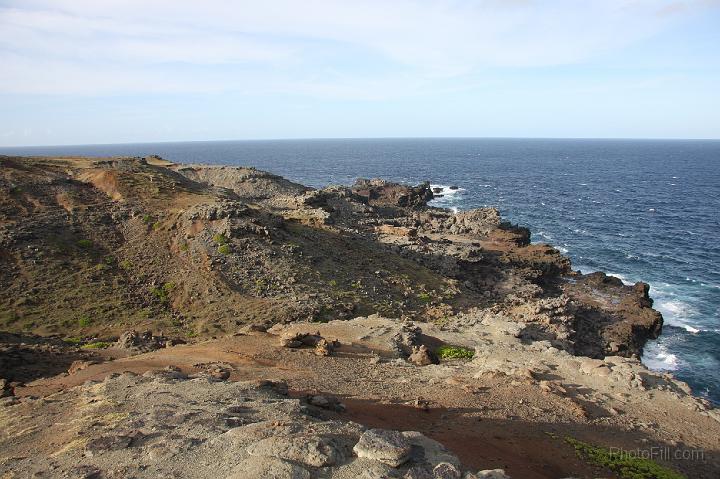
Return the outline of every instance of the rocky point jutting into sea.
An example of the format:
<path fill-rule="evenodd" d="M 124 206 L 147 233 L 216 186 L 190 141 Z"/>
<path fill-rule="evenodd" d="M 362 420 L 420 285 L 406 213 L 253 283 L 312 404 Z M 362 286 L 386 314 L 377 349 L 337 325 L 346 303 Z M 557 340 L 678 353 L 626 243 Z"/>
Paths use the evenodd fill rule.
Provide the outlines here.
<path fill-rule="evenodd" d="M 430 185 L 407 186 L 378 180 L 359 180 L 353 185 L 313 189 L 252 168 L 173 164 L 158 158 L 0 158 L 0 331 L 0 473 L 5 477 L 313 477 L 496 478 L 625 477 L 615 462 L 598 460 L 597 447 L 630 451 L 670 451 L 631 465 L 651 471 L 645 477 L 716 477 L 720 469 L 720 414 L 671 375 L 648 371 L 639 361 L 645 341 L 661 334 L 663 317 L 652 308 L 648 284 L 627 285 L 603 272 L 584 275 L 573 271 L 569 260 L 549 244 L 531 244 L 529 229 L 504 222 L 495 208 L 456 212 L 427 206 L 433 195 Z"/>

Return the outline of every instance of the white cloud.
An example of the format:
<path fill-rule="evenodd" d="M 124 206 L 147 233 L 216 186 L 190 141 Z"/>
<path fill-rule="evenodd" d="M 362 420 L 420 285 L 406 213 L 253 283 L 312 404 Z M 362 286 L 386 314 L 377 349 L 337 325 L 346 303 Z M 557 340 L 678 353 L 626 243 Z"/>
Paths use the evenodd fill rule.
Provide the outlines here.
<path fill-rule="evenodd" d="M 548 2 L 528 0 L 446 0 L 340 1 L 326 0 L 247 2 L 208 0 L 200 2 L 189 0 L 28 0 L 7 2 L 0 10 L 0 93 L 47 93 L 98 94 L 139 92 L 272 91 L 296 88 L 299 92 L 353 96 L 367 89 L 403 90 L 402 84 L 414 76 L 410 92 L 436 80 L 440 81 L 488 67 L 518 67 L 551 66 L 583 62 L 655 34 L 696 9 L 715 7 L 715 1 L 590 0 L 583 2 L 564 0 Z M 363 54 L 351 72 L 338 65 L 338 50 L 349 55 Z M 342 73 L 317 81 L 319 71 L 337 70 Z M 371 74 L 373 64 L 381 65 Z"/>

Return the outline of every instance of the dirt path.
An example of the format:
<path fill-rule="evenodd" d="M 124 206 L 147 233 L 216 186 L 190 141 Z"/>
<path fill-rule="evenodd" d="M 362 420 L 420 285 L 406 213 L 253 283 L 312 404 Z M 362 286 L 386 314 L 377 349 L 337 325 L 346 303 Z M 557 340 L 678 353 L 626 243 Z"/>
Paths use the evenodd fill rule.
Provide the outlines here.
<path fill-rule="evenodd" d="M 381 364 L 371 368 L 367 353 L 358 352 L 361 348 L 351 347 L 341 348 L 334 357 L 317 357 L 308 350 L 291 350 L 278 348 L 275 336 L 261 334 L 228 338 L 191 345 L 179 346 L 91 365 L 72 375 L 62 375 L 34 381 L 16 391 L 18 396 L 45 396 L 93 380 L 101 380 L 110 374 L 130 371 L 138 373 L 173 365 L 188 373 L 197 372 L 206 366 L 219 363 L 231 367 L 231 380 L 281 379 L 287 381 L 293 395 L 302 396 L 308 391 L 323 392 L 330 391 L 341 397 L 347 408 L 340 416 L 367 426 L 404 430 L 417 430 L 441 442 L 471 468 L 503 468 L 514 478 L 547 479 L 572 475 L 583 477 L 614 477 L 606 471 L 597 470 L 578 458 L 573 449 L 560 439 L 553 439 L 547 433 L 552 432 L 561 437 L 568 435 L 602 443 L 612 440 L 632 444 L 637 435 L 616 430 L 591 430 L 580 421 L 574 423 L 569 421 L 574 411 L 556 411 L 553 417 L 529 419 L 520 408 L 512 416 L 500 410 L 502 403 L 524 397 L 522 388 L 479 387 L 470 393 L 460 380 L 438 383 L 436 388 L 427 386 L 434 381 L 423 378 L 423 368 L 411 367 L 396 368 Z M 431 405 L 427 409 L 415 407 L 411 400 L 421 397 Z M 559 412 L 564 418 L 560 423 L 555 420 Z"/>

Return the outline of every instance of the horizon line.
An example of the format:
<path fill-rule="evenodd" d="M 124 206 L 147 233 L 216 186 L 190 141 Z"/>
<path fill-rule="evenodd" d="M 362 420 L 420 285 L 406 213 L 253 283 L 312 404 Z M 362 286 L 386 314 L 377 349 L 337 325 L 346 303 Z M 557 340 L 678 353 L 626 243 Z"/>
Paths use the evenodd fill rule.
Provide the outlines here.
<path fill-rule="evenodd" d="M 72 147 L 105 146 L 140 145 L 165 144 L 178 143 L 209 143 L 232 142 L 259 142 L 282 141 L 315 141 L 338 140 L 470 140 L 564 140 L 637 141 L 720 141 L 720 137 L 716 138 L 655 137 L 576 137 L 492 136 L 428 136 L 424 137 L 404 136 L 389 136 L 385 137 L 301 137 L 267 138 L 223 139 L 201 140 L 172 140 L 124 142 L 112 143 L 73 143 L 51 144 L 19 145 L 0 145 L 0 149 Z"/>

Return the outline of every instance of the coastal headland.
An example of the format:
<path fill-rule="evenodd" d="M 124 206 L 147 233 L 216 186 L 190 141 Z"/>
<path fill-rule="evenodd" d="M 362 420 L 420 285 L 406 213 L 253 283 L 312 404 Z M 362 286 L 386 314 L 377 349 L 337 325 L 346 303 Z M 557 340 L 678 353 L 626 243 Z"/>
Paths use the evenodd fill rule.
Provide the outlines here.
<path fill-rule="evenodd" d="M 720 470 L 720 413 L 671 375 L 650 371 L 640 361 L 644 344 L 662 333 L 663 316 L 654 309 L 648 284 L 628 285 L 604 273 L 580 274 L 553 245 L 532 243 L 527 227 L 506 223 L 494 207 L 457 212 L 427 206 L 434 194 L 428 183 L 410 186 L 372 179 L 314 190 L 255 168 L 177 164 L 158 158 L 45 158 L 0 157 L 0 426 L 0 477 L 344 477 L 453 478 L 670 477 L 715 478 Z"/>

